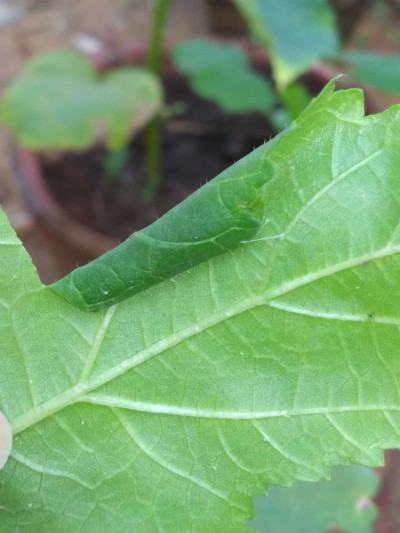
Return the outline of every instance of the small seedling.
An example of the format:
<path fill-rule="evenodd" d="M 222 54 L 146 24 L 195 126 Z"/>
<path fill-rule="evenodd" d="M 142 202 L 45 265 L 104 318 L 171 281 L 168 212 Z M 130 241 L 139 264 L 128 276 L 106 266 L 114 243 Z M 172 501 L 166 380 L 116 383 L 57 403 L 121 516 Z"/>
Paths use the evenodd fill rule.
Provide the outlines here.
<path fill-rule="evenodd" d="M 144 69 L 127 67 L 117 69 L 100 76 L 87 59 L 78 53 L 63 51 L 49 53 L 36 57 L 26 64 L 24 74 L 9 86 L 2 103 L 0 116 L 3 123 L 12 129 L 19 144 L 34 150 L 87 149 L 99 140 L 104 141 L 111 150 L 119 149 L 127 143 L 132 133 L 143 127 L 160 109 L 162 100 L 160 87 L 156 79 Z"/>
<path fill-rule="evenodd" d="M 162 103 L 162 90 L 157 78 L 144 69 L 128 67 L 115 69 L 103 75 L 98 74 L 89 61 L 80 54 L 66 51 L 58 51 L 39 56 L 28 62 L 23 75 L 15 80 L 8 89 L 1 104 L 0 115 L 2 122 L 12 130 L 19 145 L 37 151 L 81 150 L 90 148 L 97 143 L 107 144 L 109 153 L 105 161 L 105 174 L 111 177 L 117 176 L 127 159 L 126 146 L 131 137 L 140 130 L 160 111 Z"/>

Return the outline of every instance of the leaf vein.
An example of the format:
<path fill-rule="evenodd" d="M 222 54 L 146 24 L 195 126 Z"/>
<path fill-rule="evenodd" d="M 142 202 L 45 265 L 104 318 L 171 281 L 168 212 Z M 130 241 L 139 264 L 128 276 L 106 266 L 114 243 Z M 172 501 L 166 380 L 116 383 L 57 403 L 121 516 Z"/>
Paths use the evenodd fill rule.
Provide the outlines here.
<path fill-rule="evenodd" d="M 138 434 L 133 429 L 132 425 L 128 424 L 121 413 L 119 413 L 117 409 L 112 409 L 112 411 L 132 440 L 144 454 L 163 469 L 174 475 L 176 475 L 188 481 L 203 490 L 223 500 L 227 503 L 230 503 L 227 497 L 221 492 L 211 487 L 200 479 L 197 478 L 170 464 L 166 461 L 162 459 L 153 452 L 146 448 L 139 438 Z"/>
<path fill-rule="evenodd" d="M 41 474 L 68 479 L 78 484 L 86 489 L 91 491 L 95 489 L 95 485 L 92 485 L 83 481 L 69 472 L 68 473 L 59 471 L 53 469 L 39 464 L 35 462 L 31 459 L 18 453 L 17 451 L 13 450 L 11 456 L 15 461 L 25 466 L 31 470 Z"/>

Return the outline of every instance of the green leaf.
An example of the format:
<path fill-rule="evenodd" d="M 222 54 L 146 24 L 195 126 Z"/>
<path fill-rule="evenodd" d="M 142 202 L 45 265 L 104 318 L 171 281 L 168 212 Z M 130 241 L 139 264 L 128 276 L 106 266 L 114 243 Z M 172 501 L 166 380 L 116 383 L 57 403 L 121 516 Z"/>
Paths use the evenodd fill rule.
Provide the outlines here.
<path fill-rule="evenodd" d="M 124 147 L 108 152 L 104 160 L 103 165 L 104 172 L 109 181 L 111 182 L 120 178 L 123 171 L 127 164 L 129 160 L 129 149 L 126 145 Z"/>
<path fill-rule="evenodd" d="M 86 58 L 72 52 L 60 51 L 46 54 L 33 59 L 27 64 L 25 74 L 13 82 L 6 92 L 0 110 L 0 120 L 13 130 L 19 144 L 33 150 L 60 149 L 82 149 L 90 147 L 98 138 L 107 139 L 110 148 L 116 150 L 126 144 L 132 132 L 138 130 L 154 116 L 161 106 L 161 90 L 157 80 L 148 72 L 139 68 L 119 68 L 100 77 Z"/>
<path fill-rule="evenodd" d="M 276 131 L 282 131 L 291 121 L 296 119 L 307 106 L 310 102 L 312 98 L 304 85 L 298 82 L 294 82 L 281 91 L 280 98 L 283 106 L 278 106 L 273 109 L 269 115 L 269 119 Z"/>
<path fill-rule="evenodd" d="M 292 479 L 317 480 L 328 475 L 331 465 L 357 463 L 371 466 L 383 463 L 383 448 L 400 447 L 399 287 L 400 253 L 399 205 L 400 191 L 400 116 L 398 107 L 364 119 L 363 97 L 359 89 L 334 93 L 331 83 L 287 131 L 270 144 L 263 145 L 228 171 L 233 190 L 244 175 L 271 173 L 258 193 L 266 203 L 266 219 L 254 242 L 247 242 L 101 312 L 89 313 L 78 309 L 40 283 L 28 257 L 1 213 L 0 218 L 0 408 L 12 425 L 15 438 L 11 457 L 0 472 L 0 520 L 2 533 L 79 531 L 85 533 L 116 531 L 155 532 L 241 532 L 254 513 L 253 496 L 265 493 L 269 484 L 288 484 Z M 211 212 L 203 204 L 192 224 L 200 227 Z"/>
<path fill-rule="evenodd" d="M 382 91 L 399 95 L 400 93 L 400 55 L 383 55 L 370 52 L 347 52 L 341 54 L 337 59 L 351 64 L 353 68 L 351 76 L 355 81 L 365 83 Z"/>
<path fill-rule="evenodd" d="M 379 486 L 379 476 L 370 469 L 362 466 L 355 465 L 350 467 L 335 467 L 332 471 L 332 476 L 330 480 L 322 480 L 317 483 L 295 482 L 292 487 L 287 488 L 276 486 L 271 487 L 266 495 L 256 499 L 256 516 L 249 525 L 262 532 L 269 533 L 324 533 L 333 526 L 337 526 L 351 533 L 371 533 L 371 523 L 377 518 L 378 512 L 371 500 L 376 493 Z"/>
<path fill-rule="evenodd" d="M 213 101 L 222 108 L 229 112 L 236 113 L 243 113 L 255 111 L 268 112 L 275 101 L 274 90 L 268 81 L 252 69 L 247 58 L 243 52 L 235 46 L 218 44 L 205 40 L 198 39 L 184 42 L 175 46 L 172 52 L 173 59 L 178 68 L 188 76 L 192 90 L 202 97 Z"/>
<path fill-rule="evenodd" d="M 301 83 L 293 83 L 288 85 L 282 93 L 281 98 L 284 104 L 288 114 L 290 120 L 295 120 L 304 110 L 311 101 L 311 96 L 306 87 Z"/>
<path fill-rule="evenodd" d="M 333 54 L 339 49 L 339 39 L 336 27 L 334 13 L 327 0 L 233 0 L 245 18 L 253 35 L 269 49 L 275 77 L 279 88 L 283 88 L 311 66 L 315 61 Z"/>
<path fill-rule="evenodd" d="M 264 173 L 259 173 L 259 161 L 257 157 L 252 166 L 249 162 L 247 173 L 243 175 L 237 174 L 234 169 L 229 170 L 196 192 L 190 197 L 147 228 L 135 233 L 118 246 L 93 262 L 75 270 L 69 275 L 51 286 L 54 291 L 64 297 L 71 303 L 85 310 L 96 310 L 116 303 L 189 269 L 206 260 L 224 253 L 238 246 L 243 242 L 255 236 L 262 226 L 265 215 L 265 203 L 259 196 L 259 190 L 269 178 L 268 161 L 263 167 Z"/>

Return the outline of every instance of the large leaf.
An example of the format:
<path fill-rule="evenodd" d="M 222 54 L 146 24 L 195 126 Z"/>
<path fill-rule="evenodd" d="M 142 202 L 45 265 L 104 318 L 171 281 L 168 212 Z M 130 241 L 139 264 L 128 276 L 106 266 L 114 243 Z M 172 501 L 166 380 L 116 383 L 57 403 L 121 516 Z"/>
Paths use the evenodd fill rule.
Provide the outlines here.
<path fill-rule="evenodd" d="M 304 72 L 317 60 L 334 54 L 339 49 L 339 40 L 336 28 L 334 13 L 327 0 L 233 0 L 244 16 L 254 36 L 269 49 L 276 79 L 279 86 L 283 87 L 292 81 L 300 74 Z"/>
<path fill-rule="evenodd" d="M 214 43 L 206 40 L 198 39 L 180 43 L 173 48 L 172 55 L 173 59 L 178 68 L 189 77 L 191 88 L 200 96 L 213 101 L 228 112 L 239 113 L 259 111 L 268 112 L 276 100 L 273 88 L 266 78 L 262 76 L 252 69 L 244 52 L 235 46 Z"/>
<path fill-rule="evenodd" d="M 251 240 L 99 313 L 87 313 L 71 305 L 40 282 L 27 255 L 7 224 L 4 215 L 0 215 L 0 407 L 14 428 L 14 444 L 10 460 L 0 472 L 0 520 L 2 533 L 93 531 L 177 532 L 240 532 L 253 514 L 253 496 L 265 493 L 268 484 L 285 484 L 294 479 L 316 480 L 327 475 L 333 463 L 383 464 L 383 448 L 400 446 L 399 342 L 400 198 L 400 116 L 398 107 L 364 119 L 362 93 L 357 90 L 333 93 L 331 84 L 297 121 L 271 145 L 265 144 L 225 174 L 235 188 L 235 176 L 270 173 L 260 193 L 267 205 L 263 228 Z M 196 225 L 208 216 L 207 206 L 199 206 Z"/>
<path fill-rule="evenodd" d="M 76 53 L 63 51 L 49 53 L 35 58 L 28 63 L 24 75 L 13 82 L 6 92 L 0 110 L 0 119 L 13 130 L 19 143 L 28 148 L 37 150 L 50 149 L 80 149 L 87 148 L 99 138 L 106 139 L 111 149 L 117 149 L 127 142 L 131 133 L 144 125 L 161 107 L 161 90 L 157 80 L 148 72 L 139 68 L 118 68 L 100 78 L 88 60 Z"/>
<path fill-rule="evenodd" d="M 379 476 L 369 468 L 357 465 L 349 467 L 339 466 L 332 469 L 332 478 L 314 483 L 298 481 L 289 488 L 274 486 L 270 488 L 267 494 L 256 499 L 256 514 L 251 524 L 258 531 L 268 533 L 325 533 L 334 526 L 338 526 L 349 533 L 371 533 L 371 524 L 377 517 L 377 509 L 371 500 L 379 486 Z"/>

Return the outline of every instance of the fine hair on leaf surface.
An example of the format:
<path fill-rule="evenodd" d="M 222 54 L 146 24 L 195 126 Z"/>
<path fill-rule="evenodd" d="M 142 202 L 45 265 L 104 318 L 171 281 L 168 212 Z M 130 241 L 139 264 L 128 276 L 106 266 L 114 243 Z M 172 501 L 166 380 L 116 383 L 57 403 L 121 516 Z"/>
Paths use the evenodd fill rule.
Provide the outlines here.
<path fill-rule="evenodd" d="M 375 466 L 383 463 L 383 449 L 400 446 L 399 344 L 400 196 L 400 110 L 396 106 L 378 115 L 364 117 L 363 95 L 360 90 L 335 91 L 331 82 L 289 128 L 272 141 L 257 149 L 210 184 L 209 197 L 200 192 L 192 201 L 193 225 L 206 232 L 213 228 L 208 207 L 224 178 L 231 183 L 233 204 L 243 206 L 237 186 L 255 182 L 262 209 L 256 213 L 260 223 L 254 235 L 226 247 L 224 251 L 170 277 L 96 313 L 88 313 L 41 284 L 31 261 L 1 212 L 0 216 L 0 408 L 13 428 L 14 440 L 11 456 L 0 473 L 0 520 L 2 533 L 37 531 L 52 533 L 66 531 L 107 532 L 111 523 L 115 531 L 162 532 L 241 532 L 254 513 L 253 497 L 264 494 L 270 484 L 287 485 L 294 480 L 315 481 L 328 476 L 333 465 L 354 463 Z M 158 238 L 166 241 L 168 226 L 160 218 Z"/>

